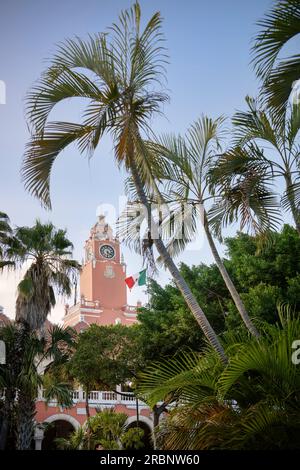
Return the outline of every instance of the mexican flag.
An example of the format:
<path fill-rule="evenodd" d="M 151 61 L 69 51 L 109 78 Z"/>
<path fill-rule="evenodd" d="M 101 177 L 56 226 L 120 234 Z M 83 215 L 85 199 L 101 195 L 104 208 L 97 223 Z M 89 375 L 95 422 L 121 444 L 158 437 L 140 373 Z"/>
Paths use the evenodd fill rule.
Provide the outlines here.
<path fill-rule="evenodd" d="M 146 285 L 146 269 L 145 269 L 141 271 L 140 272 L 126 278 L 125 277 L 125 282 L 129 288 L 130 289 L 136 285 L 140 286 L 145 285 Z"/>

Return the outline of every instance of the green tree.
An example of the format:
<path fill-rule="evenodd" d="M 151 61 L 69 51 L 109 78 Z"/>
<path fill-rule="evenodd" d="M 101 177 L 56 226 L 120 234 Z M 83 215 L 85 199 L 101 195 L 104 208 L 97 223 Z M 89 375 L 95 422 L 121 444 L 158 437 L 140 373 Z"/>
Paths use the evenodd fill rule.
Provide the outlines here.
<path fill-rule="evenodd" d="M 78 340 L 74 354 L 69 364 L 69 370 L 74 379 L 82 386 L 85 392 L 86 414 L 89 419 L 90 415 L 88 397 L 90 391 L 97 387 L 101 389 L 110 390 L 115 389 L 116 385 L 124 382 L 132 377 L 138 368 L 138 362 L 133 352 L 135 348 L 134 343 L 134 329 L 121 325 L 100 326 L 93 324 L 85 331 L 79 335 Z"/>
<path fill-rule="evenodd" d="M 210 170 L 216 165 L 216 154 L 221 153 L 221 144 L 225 134 L 224 119 L 221 117 L 214 120 L 203 115 L 189 129 L 185 139 L 181 137 L 166 136 L 159 139 L 159 144 L 154 146 L 157 155 L 165 160 L 158 176 L 167 186 L 168 196 L 164 197 L 167 203 L 167 212 L 161 225 L 162 231 L 173 235 L 167 246 L 171 255 L 176 255 L 184 249 L 189 241 L 196 235 L 198 230 L 197 221 L 201 223 L 207 238 L 212 255 L 228 290 L 246 326 L 252 334 L 259 336 L 258 332 L 251 320 L 232 280 L 218 252 L 209 223 L 206 206 L 212 197 L 209 174 Z"/>
<path fill-rule="evenodd" d="M 178 289 L 173 285 L 159 286 L 155 281 L 151 281 L 149 288 L 150 301 L 148 307 L 140 309 L 138 317 L 139 323 L 134 326 L 136 333 L 137 354 L 140 358 L 140 371 L 153 362 L 177 355 L 184 351 L 195 350 L 199 351 L 206 348 L 206 340 L 204 334 L 197 326 L 197 322 L 191 313 Z M 229 294 L 218 269 L 215 265 L 209 266 L 202 265 L 189 267 L 181 263 L 180 271 L 189 284 L 192 291 L 196 298 L 204 307 L 210 322 L 217 333 L 221 333 L 225 327 L 225 315 L 228 309 L 226 305 Z M 166 409 L 168 400 L 154 404 L 152 408 L 154 429 L 154 448 L 156 439 L 155 430 L 161 415 Z M 135 393 L 140 394 L 135 388 Z"/>
<path fill-rule="evenodd" d="M 140 390 L 150 405 L 171 395 L 174 406 L 161 425 L 158 433 L 160 448 L 168 450 L 192 450 L 235 449 L 251 450 L 262 449 L 299 449 L 300 424 L 298 395 L 300 376 L 300 369 L 292 360 L 292 355 L 295 350 L 294 341 L 300 337 L 300 319 L 292 318 L 288 310 L 281 312 L 281 324 L 273 325 L 265 325 L 264 331 L 259 339 L 234 333 L 227 334 L 223 339 L 223 344 L 229 358 L 229 363 L 224 366 L 211 348 L 202 354 L 190 353 L 154 365 L 141 375 Z"/>
<path fill-rule="evenodd" d="M 141 364 L 148 364 L 152 361 L 172 356 L 182 351 L 191 349 L 200 351 L 205 345 L 205 338 L 201 330 L 197 329 L 197 323 L 187 306 L 176 286 L 169 284 L 162 288 L 156 281 L 151 281 L 148 288 L 150 299 L 149 305 L 140 309 L 138 317 L 139 323 L 134 326 L 136 333 L 136 340 L 138 344 L 138 352 Z M 216 332 L 220 333 L 224 330 L 226 305 L 224 301 L 223 293 L 227 301 L 228 294 L 216 267 L 203 265 L 190 267 L 182 264 L 180 270 L 188 282 L 196 298 L 205 308 L 209 320 Z"/>
<path fill-rule="evenodd" d="M 52 223 L 43 224 L 38 220 L 33 227 L 20 227 L 15 230 L 6 251 L 8 259 L 15 263 L 16 266 L 22 267 L 25 263 L 29 263 L 30 265 L 18 286 L 18 294 L 16 304 L 16 320 L 24 319 L 33 330 L 40 330 L 43 326 L 52 308 L 56 302 L 55 293 L 71 295 L 72 284 L 80 268 L 79 264 L 71 258 L 73 246 L 71 242 L 66 238 L 66 230 L 56 229 Z"/>
<path fill-rule="evenodd" d="M 144 435 L 144 431 L 141 428 L 137 427 L 132 427 L 128 429 L 127 429 L 125 433 L 121 436 L 121 440 L 122 446 L 124 449 L 135 450 L 143 448 L 144 446 L 142 439 Z"/>
<path fill-rule="evenodd" d="M 28 96 L 27 104 L 29 121 L 32 126 L 32 136 L 24 157 L 22 173 L 26 188 L 50 208 L 50 198 L 49 194 L 50 176 L 56 157 L 71 143 L 77 143 L 80 151 L 92 155 L 103 135 L 107 133 L 112 137 L 116 162 L 131 174 L 139 200 L 148 212 L 149 230 L 154 230 L 153 242 L 204 333 L 226 362 L 224 352 L 216 335 L 203 312 L 170 256 L 158 232 L 147 197 L 146 187 L 157 188 L 152 168 L 159 163 L 145 142 L 142 136 L 152 134 L 150 118 L 160 112 L 161 104 L 169 98 L 162 90 L 166 53 L 162 41 L 161 17 L 159 12 L 155 13 L 146 25 L 144 30 L 141 29 L 141 10 L 137 1 L 131 9 L 121 13 L 118 24 L 113 24 L 108 33 L 96 35 L 85 42 L 79 39 L 65 41 L 59 48 L 39 82 Z M 55 105 L 66 99 L 80 97 L 88 100 L 82 124 L 67 122 L 49 122 L 48 118 Z"/>
<path fill-rule="evenodd" d="M 49 329 L 47 338 L 41 338 L 24 323 L 20 321 L 0 328 L 0 337 L 6 344 L 7 359 L 6 364 L 0 366 L 0 388 L 3 393 L 5 389 L 4 403 L 1 411 L 1 449 L 5 448 L 7 436 L 10 433 L 11 443 L 19 450 L 25 450 L 30 448 L 34 430 L 34 419 L 36 412 L 36 399 L 39 387 L 45 387 L 46 402 L 55 397 L 61 406 L 71 406 L 70 388 L 67 382 L 60 381 L 55 369 L 69 360 L 74 338 L 74 331 L 69 328 L 64 329 L 58 326 L 54 326 Z M 41 368 L 46 359 L 48 363 L 47 372 L 41 373 Z"/>
<path fill-rule="evenodd" d="M 254 318 L 272 323 L 279 321 L 276 313 L 276 305 L 287 302 L 295 311 L 299 311 L 300 305 L 299 301 L 300 281 L 299 275 L 300 265 L 300 240 L 297 232 L 293 227 L 285 225 L 279 233 L 272 233 L 271 238 L 261 251 L 260 248 L 260 238 L 240 233 L 235 237 L 226 239 L 227 253 L 227 259 L 226 264 L 240 290 L 243 299 L 246 305 L 251 305 L 251 313 Z M 237 327 L 239 321 L 233 305 L 229 303 L 227 304 L 228 314 L 226 321 L 227 327 Z"/>
<path fill-rule="evenodd" d="M 251 313 L 252 320 L 259 324 L 262 320 L 274 324 L 278 319 L 276 305 L 288 302 L 293 310 L 300 311 L 300 241 L 298 233 L 293 227 L 285 225 L 280 232 L 271 234 L 268 242 L 261 250 L 261 239 L 244 233 L 239 233 L 234 237 L 224 239 L 225 249 L 224 264 L 238 290 L 247 308 Z M 147 361 L 157 360 L 166 356 L 171 356 L 188 348 L 199 351 L 205 346 L 204 337 L 201 331 L 197 331 L 195 321 L 176 286 L 171 284 L 161 287 L 155 282 L 151 282 L 149 288 L 150 301 L 148 307 L 140 309 L 138 330 L 140 334 L 140 346 L 139 351 Z M 243 328 L 243 324 L 229 293 L 225 286 L 216 264 L 207 265 L 189 266 L 181 264 L 180 271 L 189 284 L 199 303 L 204 306 L 207 316 L 215 331 L 220 334 L 226 330 L 240 327 Z"/>
<path fill-rule="evenodd" d="M 282 208 L 291 212 L 296 227 L 300 235 L 300 212 L 299 208 L 300 196 L 299 165 L 299 153 L 298 134 L 300 126 L 300 105 L 296 104 L 285 114 L 285 119 L 278 122 L 267 109 L 261 107 L 257 101 L 247 96 L 246 100 L 248 108 L 246 111 L 238 111 L 233 118 L 234 147 L 220 157 L 217 166 L 212 172 L 213 178 L 221 189 L 220 201 L 215 210 L 219 207 L 226 214 L 226 208 L 232 212 L 230 201 L 234 194 L 242 194 L 239 203 L 241 213 L 250 220 L 251 198 L 244 197 L 251 191 L 253 199 L 257 204 L 260 200 L 259 208 L 261 215 L 258 219 L 254 228 L 265 229 L 276 225 L 278 218 L 275 211 L 276 205 L 272 203 L 270 192 L 276 193 L 281 184 L 284 189 L 281 200 Z M 255 198 L 255 191 L 258 197 Z"/>
<path fill-rule="evenodd" d="M 68 439 L 62 438 L 56 439 L 56 443 L 59 448 L 63 450 L 83 450 L 91 448 L 100 443 L 105 450 L 117 450 L 129 448 L 139 449 L 144 445 L 141 440 L 143 436 L 143 429 L 133 428 L 126 429 L 125 423 L 128 417 L 125 413 L 118 413 L 110 409 L 98 412 L 95 416 L 89 418 L 88 427 L 80 427 L 78 430 L 74 431 Z"/>

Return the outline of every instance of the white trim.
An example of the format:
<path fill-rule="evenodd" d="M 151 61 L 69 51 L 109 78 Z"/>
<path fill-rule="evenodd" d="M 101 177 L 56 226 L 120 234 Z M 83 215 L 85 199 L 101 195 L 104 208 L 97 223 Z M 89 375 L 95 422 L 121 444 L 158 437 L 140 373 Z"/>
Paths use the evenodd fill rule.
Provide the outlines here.
<path fill-rule="evenodd" d="M 69 415 L 65 414 L 54 414 L 44 420 L 44 423 L 51 423 L 59 420 L 63 420 L 68 422 L 73 425 L 76 431 L 80 426 L 80 423 L 73 417 Z"/>
<path fill-rule="evenodd" d="M 142 415 L 139 415 L 139 421 L 144 423 L 147 424 L 151 431 L 153 430 L 153 421 L 149 418 Z M 125 427 L 127 427 L 131 424 L 137 421 L 137 416 L 135 415 L 128 418 L 125 423 Z"/>
<path fill-rule="evenodd" d="M 89 308 L 80 308 L 80 311 L 83 312 L 89 313 L 90 312 L 91 314 L 94 313 L 101 313 L 104 311 L 99 309 L 95 309 L 91 307 Z M 98 315 L 90 315 L 92 316 L 96 316 Z"/>

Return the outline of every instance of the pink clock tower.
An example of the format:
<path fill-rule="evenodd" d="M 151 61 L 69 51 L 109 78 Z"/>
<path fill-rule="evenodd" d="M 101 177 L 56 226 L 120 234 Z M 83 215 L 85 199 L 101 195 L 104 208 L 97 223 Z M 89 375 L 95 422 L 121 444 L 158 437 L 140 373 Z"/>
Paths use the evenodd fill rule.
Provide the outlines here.
<path fill-rule="evenodd" d="M 136 322 L 136 306 L 127 306 L 127 288 L 125 283 L 126 271 L 126 266 L 121 255 L 120 244 L 117 238 L 113 237 L 112 229 L 106 222 L 104 216 L 100 215 L 96 224 L 92 227 L 89 238 L 85 244 L 85 257 L 80 277 L 80 301 L 72 307 L 66 306 L 64 321 L 64 325 L 74 327 L 79 331 L 83 330 L 93 323 L 101 325 L 115 324 L 119 323 L 129 325 Z"/>

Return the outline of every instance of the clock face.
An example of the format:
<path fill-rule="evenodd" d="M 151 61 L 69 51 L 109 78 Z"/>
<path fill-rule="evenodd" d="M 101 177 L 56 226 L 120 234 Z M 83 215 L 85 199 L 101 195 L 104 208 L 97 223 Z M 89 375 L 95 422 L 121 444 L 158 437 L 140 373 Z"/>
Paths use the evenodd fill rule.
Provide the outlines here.
<path fill-rule="evenodd" d="M 115 256 L 115 251 L 113 247 L 109 245 L 105 244 L 103 244 L 102 246 L 101 244 L 99 251 L 100 251 L 100 255 L 104 257 L 104 258 L 111 259 Z"/>

